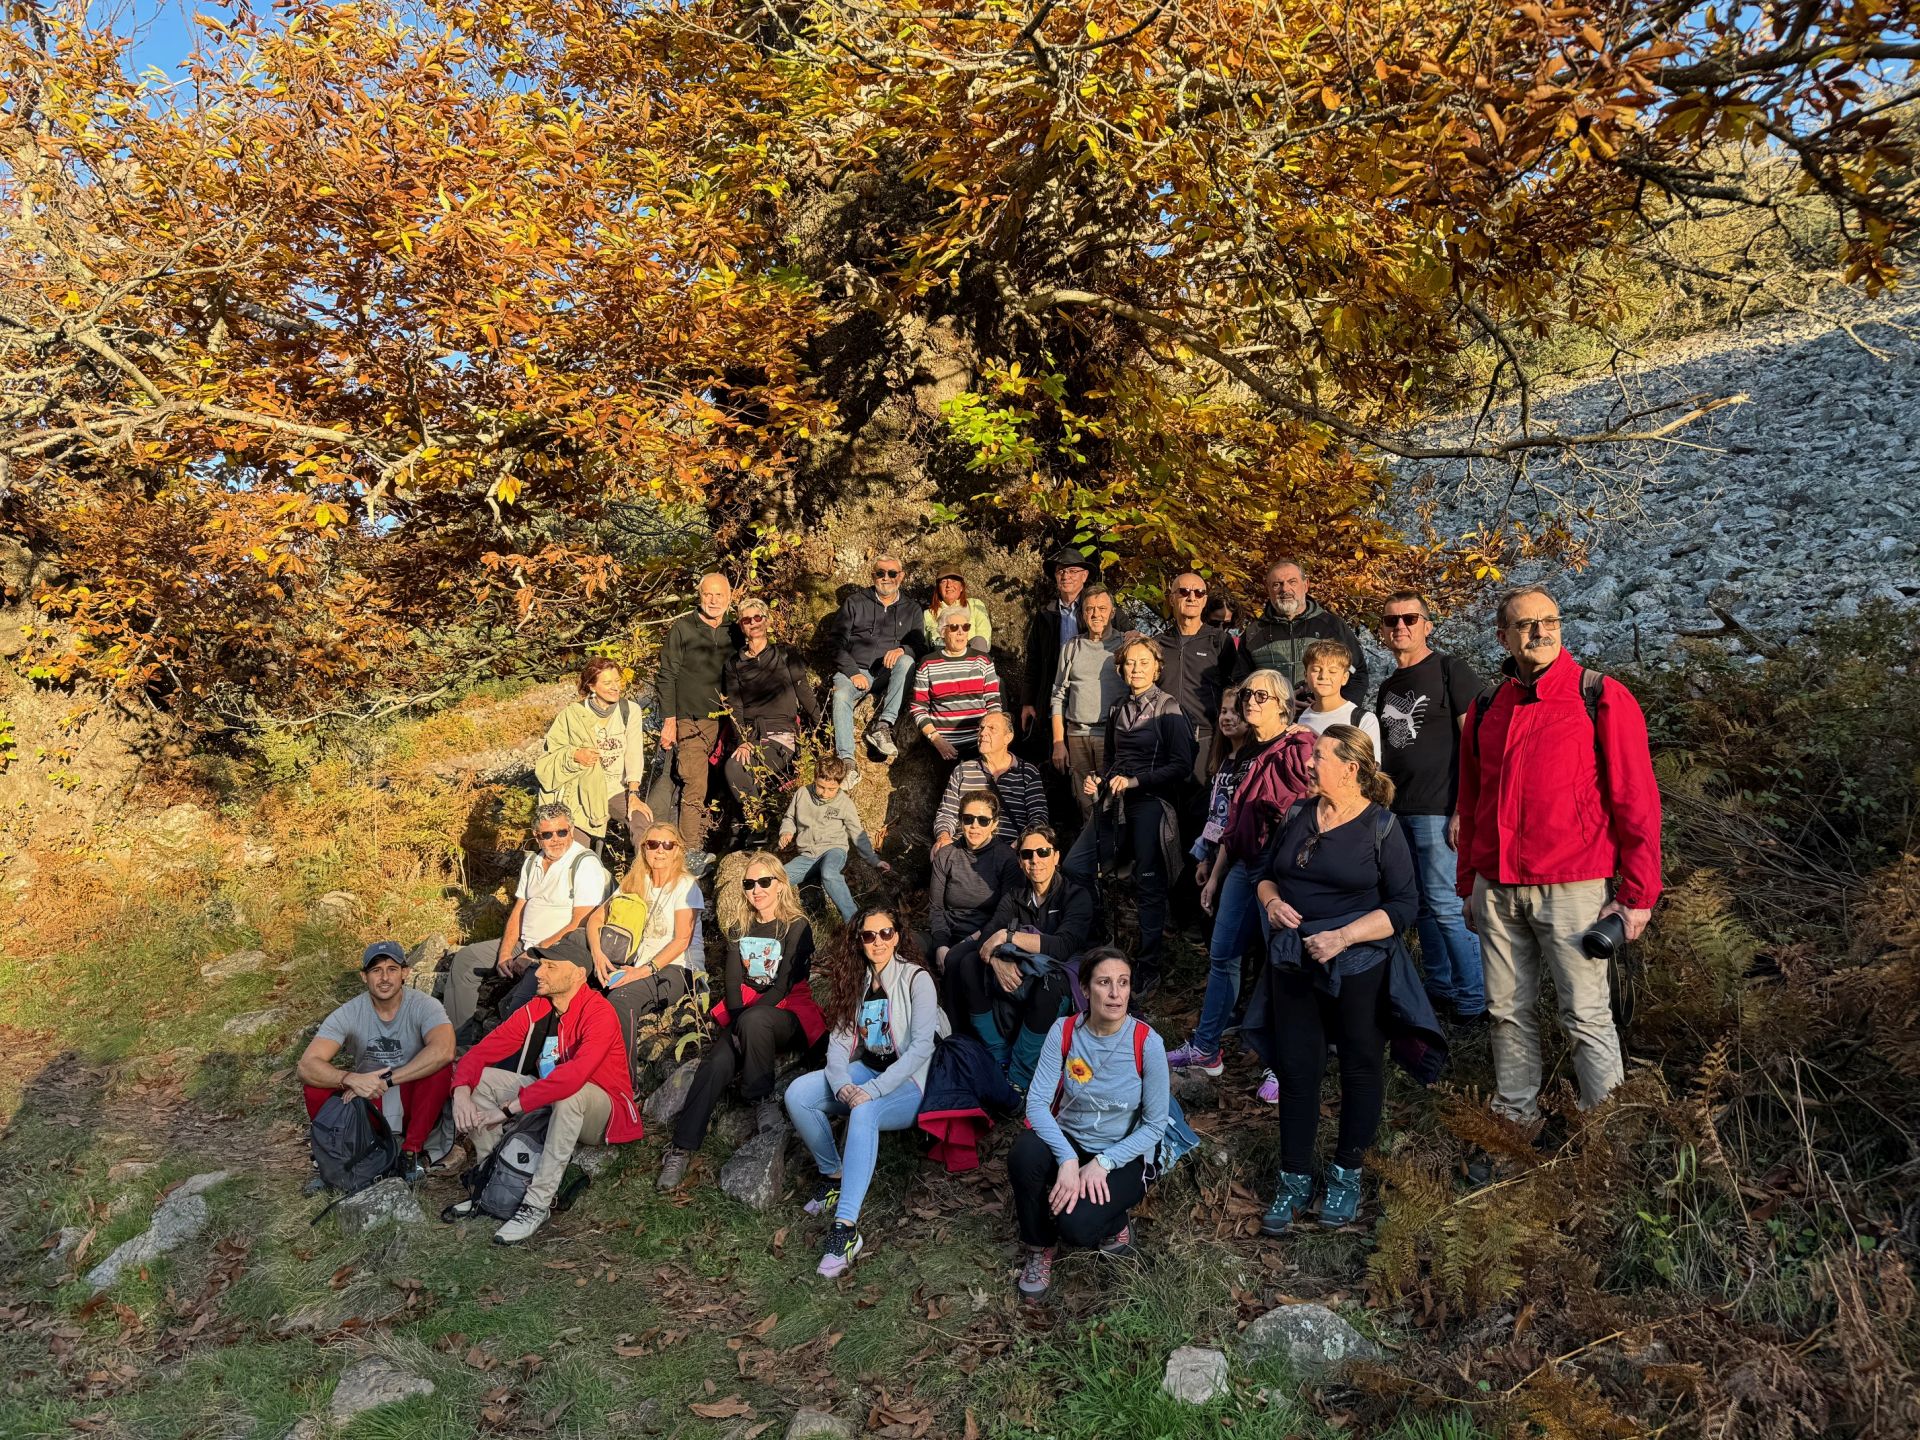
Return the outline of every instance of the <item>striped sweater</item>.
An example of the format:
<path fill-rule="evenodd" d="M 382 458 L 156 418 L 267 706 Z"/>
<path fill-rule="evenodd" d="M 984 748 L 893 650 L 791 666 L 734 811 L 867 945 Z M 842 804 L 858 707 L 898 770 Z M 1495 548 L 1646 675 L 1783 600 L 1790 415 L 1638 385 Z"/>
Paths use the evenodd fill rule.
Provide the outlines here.
<path fill-rule="evenodd" d="M 913 724 L 923 731 L 930 727 L 948 741 L 972 749 L 981 720 L 989 711 L 1000 708 L 1000 681 L 991 658 L 971 652 L 956 657 L 941 653 L 925 658 L 917 669 L 909 709 Z"/>

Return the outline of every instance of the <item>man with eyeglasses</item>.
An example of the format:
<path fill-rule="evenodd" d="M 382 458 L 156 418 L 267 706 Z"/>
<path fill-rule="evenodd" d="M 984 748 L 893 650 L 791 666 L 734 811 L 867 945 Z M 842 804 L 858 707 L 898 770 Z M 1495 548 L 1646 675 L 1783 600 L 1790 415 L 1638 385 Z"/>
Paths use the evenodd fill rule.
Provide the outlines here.
<path fill-rule="evenodd" d="M 1208 763 L 1226 677 L 1234 653 L 1227 630 L 1203 620 L 1209 597 L 1208 581 L 1194 571 L 1185 571 L 1174 577 L 1167 590 L 1169 627 L 1159 638 L 1165 663 L 1159 686 L 1175 698 L 1193 728 L 1195 737 L 1194 781 L 1203 785 L 1209 780 Z"/>
<path fill-rule="evenodd" d="M 1627 942 L 1640 936 L 1661 893 L 1661 810 L 1644 716 L 1634 696 L 1615 679 L 1587 672 L 1562 647 L 1559 608 L 1545 589 L 1529 587 L 1509 592 L 1497 607 L 1497 637 L 1510 656 L 1494 696 L 1472 707 L 1460 738 L 1457 893 L 1469 901 L 1468 918 L 1481 939 L 1496 1081 L 1495 1110 L 1520 1124 L 1536 1125 L 1542 1069 L 1537 1005 L 1543 968 L 1552 974 L 1584 1109 L 1598 1105 L 1624 1078 L 1620 1043 L 1611 1008 L 1609 960 L 1586 954 L 1581 937 L 1604 916 L 1617 916 Z"/>
<path fill-rule="evenodd" d="M 861 778 L 855 762 L 855 710 L 869 694 L 876 698 L 876 711 L 864 737 L 872 751 L 889 760 L 899 752 L 893 728 L 900 715 L 923 643 L 920 610 L 903 592 L 904 567 L 897 557 L 883 554 L 874 560 L 871 587 L 856 590 L 843 602 L 838 617 L 839 651 L 831 690 L 835 752 L 850 767 L 844 787 L 851 789 Z"/>
<path fill-rule="evenodd" d="M 583 923 L 607 897 L 613 887 L 602 861 L 582 842 L 566 805 L 551 802 L 536 809 L 533 830 L 538 852 L 524 857 L 513 906 L 500 939 L 473 942 L 454 952 L 442 1001 L 457 1035 L 476 1017 L 483 988 L 494 978 L 513 987 L 498 1007 L 504 1017 L 533 996 L 534 950 L 574 959 L 591 974 L 594 967 Z"/>
<path fill-rule="evenodd" d="M 733 597 L 732 586 L 724 575 L 709 572 L 698 581 L 696 609 L 678 618 L 666 632 L 657 686 L 663 718 L 660 740 L 662 750 L 673 753 L 681 787 L 679 828 L 688 846 L 688 871 L 699 877 L 713 861 L 704 848 L 710 822 L 707 802 L 712 757 L 719 743 L 725 699 L 723 689 L 725 668 L 740 639 L 736 629 L 725 622 Z"/>
<path fill-rule="evenodd" d="M 1341 694 L 1357 706 L 1365 707 L 1369 688 L 1365 654 L 1355 633 L 1347 622 L 1323 607 L 1309 595 L 1310 584 L 1303 561 L 1281 557 L 1270 564 L 1265 575 L 1268 602 L 1266 608 L 1245 627 L 1236 658 L 1233 679 L 1238 680 L 1259 669 L 1275 669 L 1285 676 L 1297 699 L 1304 702 L 1305 652 L 1310 645 L 1319 640 L 1335 640 L 1345 645 L 1354 662 Z"/>
<path fill-rule="evenodd" d="M 1380 619 L 1380 639 L 1397 666 L 1381 683 L 1376 709 L 1381 737 L 1380 766 L 1396 784 L 1393 806 L 1412 849 L 1420 898 L 1416 924 L 1427 991 L 1437 1010 L 1450 1011 L 1455 1021 L 1472 1024 L 1486 1021 L 1486 1000 L 1479 941 L 1465 922 L 1462 902 L 1455 889 L 1459 862 L 1450 836 L 1459 784 L 1459 734 L 1485 685 L 1471 665 L 1456 656 L 1430 648 L 1434 626 L 1423 596 L 1403 589 L 1388 596 Z"/>

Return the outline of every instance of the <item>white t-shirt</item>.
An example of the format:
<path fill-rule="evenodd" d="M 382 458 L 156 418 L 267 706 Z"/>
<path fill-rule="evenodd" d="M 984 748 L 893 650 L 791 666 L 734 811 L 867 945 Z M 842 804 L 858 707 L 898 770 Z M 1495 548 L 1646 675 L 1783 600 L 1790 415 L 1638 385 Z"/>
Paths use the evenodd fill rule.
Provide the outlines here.
<path fill-rule="evenodd" d="M 1377 717 L 1370 712 L 1361 711 L 1353 702 L 1343 702 L 1332 711 L 1318 712 L 1309 708 L 1302 711 L 1297 719 L 1317 735 L 1324 734 L 1327 729 L 1336 724 L 1354 725 L 1366 733 L 1373 743 L 1376 761 L 1381 755 L 1381 734 Z"/>
<path fill-rule="evenodd" d="M 520 931 L 522 946 L 538 945 L 569 925 L 576 907 L 596 907 L 607 898 L 612 884 L 602 861 L 576 840 L 561 858 L 548 866 L 541 855 L 530 855 L 524 863 L 515 897 L 525 903 Z"/>
<path fill-rule="evenodd" d="M 641 895 L 648 907 L 645 925 L 636 942 L 633 964 L 649 964 L 673 939 L 678 911 L 694 910 L 694 936 L 687 950 L 673 962 L 694 969 L 704 969 L 703 963 L 696 965 L 695 951 L 700 949 L 699 935 L 702 898 L 697 881 L 689 876 L 685 876 L 663 889 L 656 891 L 650 883 L 643 885 Z"/>

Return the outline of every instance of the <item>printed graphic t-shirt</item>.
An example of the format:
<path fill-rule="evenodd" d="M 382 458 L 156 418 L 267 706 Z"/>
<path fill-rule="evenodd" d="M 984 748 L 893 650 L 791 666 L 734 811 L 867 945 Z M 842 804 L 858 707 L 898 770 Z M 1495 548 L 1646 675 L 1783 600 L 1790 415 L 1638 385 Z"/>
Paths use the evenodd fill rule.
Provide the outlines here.
<path fill-rule="evenodd" d="M 1378 695 L 1381 767 L 1396 784 L 1394 812 L 1404 815 L 1451 815 L 1457 797 L 1459 717 L 1466 714 L 1485 686 L 1471 666 L 1457 657 L 1435 651 L 1413 666 L 1395 671 L 1382 681 Z"/>
<path fill-rule="evenodd" d="M 441 1002 L 421 990 L 402 989 L 400 1006 L 391 1022 L 380 1019 L 369 994 L 362 992 L 333 1011 L 318 1029 L 318 1037 L 339 1042 L 340 1048 L 334 1063 L 354 1073 L 377 1073 L 407 1064 L 422 1050 L 427 1033 L 450 1020 Z"/>

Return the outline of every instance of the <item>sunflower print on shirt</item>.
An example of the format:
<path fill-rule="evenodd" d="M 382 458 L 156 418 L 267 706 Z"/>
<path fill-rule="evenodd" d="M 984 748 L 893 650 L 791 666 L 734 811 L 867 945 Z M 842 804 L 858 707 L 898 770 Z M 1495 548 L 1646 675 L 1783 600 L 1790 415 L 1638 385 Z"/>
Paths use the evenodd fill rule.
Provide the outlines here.
<path fill-rule="evenodd" d="M 1083 1085 L 1089 1082 L 1093 1077 L 1093 1070 L 1086 1060 L 1076 1055 L 1069 1059 L 1066 1066 L 1067 1074 L 1076 1082 Z"/>

